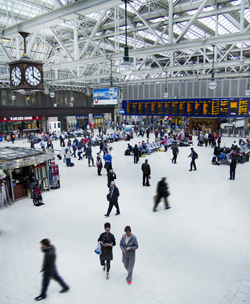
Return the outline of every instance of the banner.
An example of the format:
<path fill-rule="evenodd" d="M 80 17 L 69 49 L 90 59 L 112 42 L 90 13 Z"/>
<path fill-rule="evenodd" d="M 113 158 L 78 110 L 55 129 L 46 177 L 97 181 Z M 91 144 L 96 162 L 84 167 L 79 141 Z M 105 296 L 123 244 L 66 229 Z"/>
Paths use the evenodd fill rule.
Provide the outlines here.
<path fill-rule="evenodd" d="M 93 105 L 95 106 L 106 105 L 110 105 L 114 106 L 117 105 L 117 88 L 114 88 L 112 87 L 110 88 L 94 89 L 93 92 Z"/>

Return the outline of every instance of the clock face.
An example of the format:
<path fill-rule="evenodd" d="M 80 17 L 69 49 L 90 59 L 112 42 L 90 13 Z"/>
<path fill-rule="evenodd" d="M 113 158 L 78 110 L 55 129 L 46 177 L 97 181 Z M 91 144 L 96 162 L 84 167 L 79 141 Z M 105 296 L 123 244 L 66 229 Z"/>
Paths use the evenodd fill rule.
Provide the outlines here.
<path fill-rule="evenodd" d="M 19 66 L 14 66 L 11 71 L 10 78 L 10 80 L 13 86 L 19 86 L 22 80 L 22 75 L 21 70 Z"/>
<path fill-rule="evenodd" d="M 40 70 L 35 66 L 28 66 L 25 70 L 24 76 L 26 81 L 30 86 L 34 86 L 34 87 L 38 86 L 41 82 L 42 78 Z"/>

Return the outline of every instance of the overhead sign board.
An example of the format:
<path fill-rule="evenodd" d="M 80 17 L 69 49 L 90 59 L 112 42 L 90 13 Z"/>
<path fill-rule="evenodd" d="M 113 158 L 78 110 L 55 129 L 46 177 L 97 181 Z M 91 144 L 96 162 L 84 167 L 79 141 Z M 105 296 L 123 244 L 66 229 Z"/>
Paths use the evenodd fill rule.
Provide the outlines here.
<path fill-rule="evenodd" d="M 114 106 L 117 105 L 117 88 L 112 87 L 110 88 L 94 89 L 93 92 L 93 105 L 96 106 L 110 105 Z"/>

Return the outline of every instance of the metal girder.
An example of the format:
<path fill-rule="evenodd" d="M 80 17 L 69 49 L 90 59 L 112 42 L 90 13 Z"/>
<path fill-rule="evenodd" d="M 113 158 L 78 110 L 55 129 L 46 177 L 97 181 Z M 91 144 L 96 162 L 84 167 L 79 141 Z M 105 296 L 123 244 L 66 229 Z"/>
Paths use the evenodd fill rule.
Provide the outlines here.
<path fill-rule="evenodd" d="M 177 44 L 184 36 L 190 27 L 193 23 L 198 17 L 202 10 L 210 0 L 203 0 L 199 7 L 195 13 L 190 19 L 182 33 L 179 35 L 176 41 Z"/>
<path fill-rule="evenodd" d="M 57 33 L 51 28 L 50 29 L 51 31 L 58 42 L 62 48 L 65 52 L 67 56 L 68 56 L 71 61 L 74 59 L 72 57 L 68 50 L 64 47 L 63 43 Z"/>
<path fill-rule="evenodd" d="M 72 20 L 77 18 L 81 15 L 89 14 L 94 12 L 113 7 L 122 3 L 121 0 L 82 0 L 75 2 L 70 5 L 64 6 L 41 15 L 35 17 L 23 22 L 10 27 L 3 30 L 0 38 L 4 37 L 7 38 L 15 38 L 20 31 L 32 33 L 35 31 L 39 30 L 56 25 L 63 22 L 67 20 Z"/>
<path fill-rule="evenodd" d="M 37 36 L 37 32 L 38 31 L 34 32 L 31 39 L 28 44 L 27 49 L 27 55 L 30 56 L 30 53 L 31 51 Z"/>
<path fill-rule="evenodd" d="M 4 53 L 9 60 L 10 61 L 12 61 L 11 58 L 6 49 L 5 46 L 4 47 L 1 43 L 2 50 L 3 48 Z"/>
<path fill-rule="evenodd" d="M 242 42 L 250 41 L 250 32 L 244 33 L 239 33 L 221 36 L 215 37 L 210 37 L 203 39 L 181 42 L 178 45 L 174 44 L 170 44 L 158 46 L 139 49 L 133 50 L 132 48 L 129 52 L 130 56 L 132 57 L 140 55 L 141 56 L 159 54 L 171 51 L 190 49 L 207 47 L 211 47 L 211 45 L 221 45 Z M 85 64 L 91 64 L 94 62 L 99 62 L 103 61 L 108 60 L 107 58 L 102 56 L 92 58 L 88 58 L 80 60 L 55 64 L 52 65 L 52 69 L 62 69 L 67 67 L 80 65 L 81 66 Z M 113 53 L 111 57 L 112 60 L 119 59 L 123 58 L 123 53 L 121 52 L 119 53 Z M 46 66 L 44 68 L 46 71 Z"/>
<path fill-rule="evenodd" d="M 160 40 L 162 44 L 166 44 L 165 43 L 163 40 L 155 31 L 151 26 L 142 16 L 129 2 L 128 4 L 129 6 L 132 10 L 140 19 L 145 25 L 149 30 L 151 33 L 157 37 L 157 40 Z"/>

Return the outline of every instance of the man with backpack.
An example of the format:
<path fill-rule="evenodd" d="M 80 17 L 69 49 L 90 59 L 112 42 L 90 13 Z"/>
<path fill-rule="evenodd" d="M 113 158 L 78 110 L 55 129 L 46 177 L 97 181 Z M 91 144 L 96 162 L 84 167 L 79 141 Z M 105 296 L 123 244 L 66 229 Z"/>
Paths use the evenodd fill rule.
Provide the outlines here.
<path fill-rule="evenodd" d="M 190 170 L 188 171 L 192 171 L 192 167 L 194 167 L 194 170 L 197 170 L 195 162 L 196 159 L 198 159 L 198 155 L 194 150 L 193 148 L 189 149 L 191 150 L 191 152 L 189 156 L 187 157 L 191 157 Z"/>

